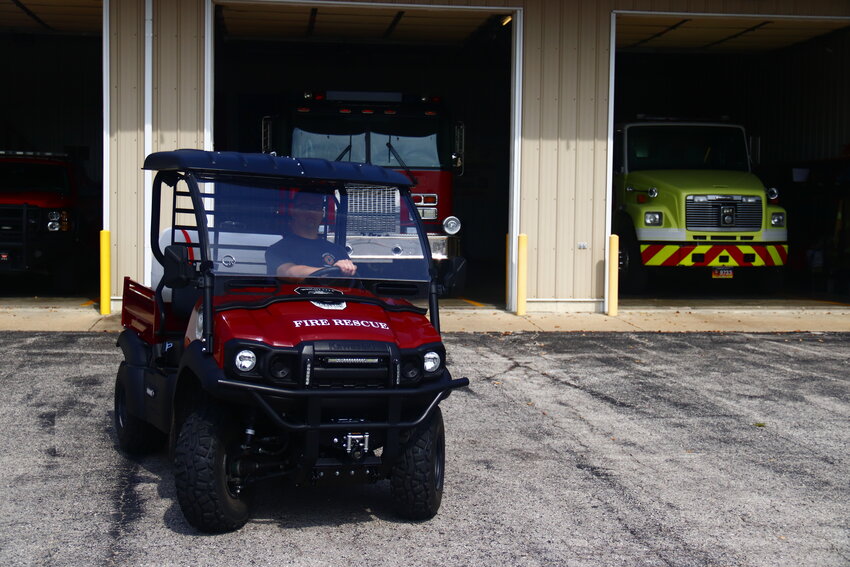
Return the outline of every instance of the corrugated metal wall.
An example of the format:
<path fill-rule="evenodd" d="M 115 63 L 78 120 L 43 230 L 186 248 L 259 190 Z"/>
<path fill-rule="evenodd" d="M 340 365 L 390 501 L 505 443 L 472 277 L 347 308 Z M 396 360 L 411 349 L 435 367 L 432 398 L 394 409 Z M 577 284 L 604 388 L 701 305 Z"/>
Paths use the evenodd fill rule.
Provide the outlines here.
<path fill-rule="evenodd" d="M 610 26 L 612 10 L 817 16 L 850 16 L 850 4 L 845 0 L 796 1 L 704 0 L 520 0 L 472 3 L 489 7 L 523 7 L 522 132 L 520 206 L 520 231 L 529 234 L 529 284 L 530 310 L 599 310 L 604 292 L 607 157 Z M 140 277 L 144 241 L 137 212 L 143 202 L 138 171 L 141 161 L 141 27 L 144 14 L 139 0 L 112 0 L 111 5 L 116 29 L 112 34 L 114 115 L 119 122 L 113 125 L 113 180 L 114 211 L 115 281 L 125 274 Z M 155 147 L 202 146 L 203 0 L 184 0 L 173 4 L 160 0 L 157 5 L 155 53 L 159 53 L 155 72 Z M 455 0 L 449 4 L 467 7 L 471 2 Z"/>
<path fill-rule="evenodd" d="M 153 151 L 166 151 L 181 148 L 203 148 L 204 114 L 204 0 L 156 0 L 154 8 L 154 78 L 153 123 L 154 132 Z"/>
<path fill-rule="evenodd" d="M 112 256 L 112 297 L 120 296 L 125 274 L 144 282 L 144 256 L 148 238 L 144 224 L 145 196 L 144 174 L 141 170 L 144 158 L 144 38 L 145 0 L 112 0 L 110 4 L 110 139 L 111 143 L 110 192 L 110 217 Z M 155 0 L 153 4 L 153 54 L 152 151 L 203 147 L 204 80 L 204 0 Z"/>
<path fill-rule="evenodd" d="M 144 191 L 143 177 L 140 170 L 144 157 L 144 0 L 122 0 L 110 2 L 109 26 L 110 60 L 109 76 L 111 97 L 109 123 L 110 151 L 109 189 L 112 260 L 112 296 L 121 295 L 121 281 L 126 274 L 139 279 L 143 269 L 145 237 L 144 228 Z"/>

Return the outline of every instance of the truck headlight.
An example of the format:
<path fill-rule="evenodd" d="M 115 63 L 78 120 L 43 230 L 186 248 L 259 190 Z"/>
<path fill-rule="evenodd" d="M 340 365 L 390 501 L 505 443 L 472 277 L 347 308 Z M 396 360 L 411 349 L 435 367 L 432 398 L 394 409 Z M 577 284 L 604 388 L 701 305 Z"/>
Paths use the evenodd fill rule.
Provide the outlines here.
<path fill-rule="evenodd" d="M 57 221 L 51 221 L 47 223 L 47 227 L 48 231 L 55 232 L 60 230 L 60 223 Z"/>
<path fill-rule="evenodd" d="M 438 216 L 436 208 L 422 207 L 417 207 L 420 217 L 424 220 L 435 220 Z"/>
<path fill-rule="evenodd" d="M 255 353 L 250 350 L 246 349 L 238 352 L 235 357 L 234 362 L 236 368 L 242 372 L 250 372 L 256 366 L 257 358 Z"/>
<path fill-rule="evenodd" d="M 773 200 L 774 200 L 778 199 L 779 195 L 779 193 L 778 189 L 774 188 L 770 188 L 766 190 L 766 192 L 768 199 Z"/>
<path fill-rule="evenodd" d="M 433 351 L 429 351 L 423 356 L 424 362 L 424 371 L 430 373 L 436 371 L 439 367 L 441 363 L 441 359 L 439 354 Z"/>
<path fill-rule="evenodd" d="M 663 221 L 663 214 L 660 212 L 646 212 L 644 215 L 644 223 L 649 226 L 660 226 Z"/>
<path fill-rule="evenodd" d="M 771 225 L 775 227 L 785 227 L 785 213 L 780 212 L 778 213 L 772 213 L 771 218 Z"/>
<path fill-rule="evenodd" d="M 457 217 L 453 216 L 449 216 L 444 219 L 443 224 L 443 229 L 446 234 L 451 235 L 457 234 L 461 228 L 461 222 Z"/>

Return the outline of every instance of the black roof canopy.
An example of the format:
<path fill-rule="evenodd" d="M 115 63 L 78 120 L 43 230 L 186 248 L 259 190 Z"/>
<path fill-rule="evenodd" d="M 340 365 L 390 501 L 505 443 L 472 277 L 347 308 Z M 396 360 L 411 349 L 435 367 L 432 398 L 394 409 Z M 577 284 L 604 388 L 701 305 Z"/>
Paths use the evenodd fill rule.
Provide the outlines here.
<path fill-rule="evenodd" d="M 234 175 L 250 175 L 296 179 L 310 179 L 328 181 L 389 185 L 409 187 L 412 183 L 405 175 L 387 168 L 366 164 L 350 162 L 335 162 L 314 158 L 297 158 L 274 156 L 269 154 L 230 152 L 215 152 L 191 149 L 181 149 L 173 151 L 157 152 L 149 155 L 145 160 L 143 169 L 159 171 L 190 171 L 211 174 Z"/>

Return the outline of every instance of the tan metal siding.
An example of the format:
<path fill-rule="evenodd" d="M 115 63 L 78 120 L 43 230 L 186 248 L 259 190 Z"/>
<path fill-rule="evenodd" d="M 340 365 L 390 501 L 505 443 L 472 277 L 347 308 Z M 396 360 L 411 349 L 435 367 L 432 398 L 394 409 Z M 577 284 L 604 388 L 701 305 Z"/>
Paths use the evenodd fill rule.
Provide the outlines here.
<path fill-rule="evenodd" d="M 153 151 L 168 151 L 183 148 L 204 149 L 204 0 L 156 0 L 154 7 L 153 57 Z M 161 203 L 160 213 L 163 220 L 171 217 L 170 203 Z"/>
<path fill-rule="evenodd" d="M 110 108 L 109 130 L 110 144 L 110 212 L 112 263 L 112 296 L 120 295 L 123 277 L 127 275 L 138 277 L 142 270 L 145 239 L 144 228 L 144 195 L 143 176 L 140 170 L 142 164 L 144 147 L 143 135 L 144 127 L 144 0 L 113 0 L 110 4 Z"/>
<path fill-rule="evenodd" d="M 154 132 L 153 151 L 166 151 L 181 148 L 203 148 L 204 110 L 204 0 L 158 0 L 154 6 L 154 60 L 153 127 Z"/>
<path fill-rule="evenodd" d="M 610 21 L 610 11 L 594 2 L 525 2 L 525 43 L 521 181 L 521 231 L 529 235 L 529 299 L 594 300 L 602 297 L 604 280 L 605 222 L 607 216 L 605 183 L 606 169 L 609 32 L 599 21 Z M 532 309 L 542 309 L 544 304 L 533 304 Z"/>

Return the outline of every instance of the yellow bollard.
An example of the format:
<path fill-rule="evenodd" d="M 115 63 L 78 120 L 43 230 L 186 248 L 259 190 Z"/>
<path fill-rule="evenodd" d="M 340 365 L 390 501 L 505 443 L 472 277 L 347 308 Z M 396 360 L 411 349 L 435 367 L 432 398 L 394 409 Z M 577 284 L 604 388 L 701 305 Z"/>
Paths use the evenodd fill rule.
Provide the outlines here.
<path fill-rule="evenodd" d="M 518 234 L 518 241 L 517 268 L 517 315 L 522 316 L 526 315 L 527 297 L 527 234 Z"/>
<path fill-rule="evenodd" d="M 615 234 L 611 234 L 609 240 L 608 277 L 608 311 L 607 315 L 614 317 L 618 315 L 619 273 L 619 237 Z"/>
<path fill-rule="evenodd" d="M 110 231 L 103 229 L 100 233 L 100 313 L 108 316 L 111 312 L 111 268 Z"/>

